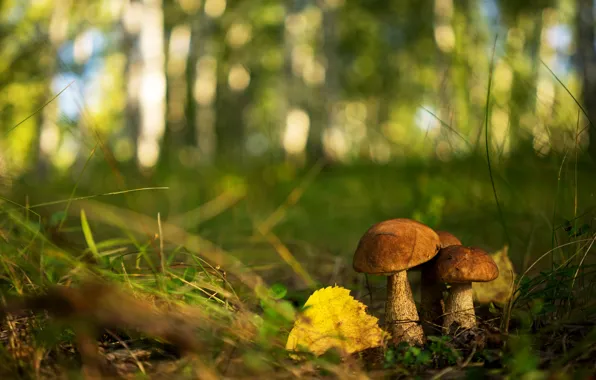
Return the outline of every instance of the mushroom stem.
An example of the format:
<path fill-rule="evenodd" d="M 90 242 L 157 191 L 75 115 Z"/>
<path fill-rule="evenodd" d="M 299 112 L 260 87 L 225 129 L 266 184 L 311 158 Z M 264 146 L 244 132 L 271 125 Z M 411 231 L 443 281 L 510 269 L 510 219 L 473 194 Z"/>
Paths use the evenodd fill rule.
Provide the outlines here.
<path fill-rule="evenodd" d="M 423 330 L 419 323 L 418 313 L 414 302 L 410 285 L 408 280 L 406 270 L 388 276 L 387 285 L 387 299 L 385 317 L 385 323 L 389 332 L 391 333 L 393 343 L 397 344 L 403 341 L 413 345 L 423 345 L 425 339 Z"/>
<path fill-rule="evenodd" d="M 444 310 L 443 291 L 445 287 L 443 282 L 438 281 L 435 274 L 434 265 L 434 259 L 421 265 L 421 320 L 425 330 L 425 333 L 429 334 L 434 331 L 436 326 L 442 326 Z"/>
<path fill-rule="evenodd" d="M 463 328 L 468 329 L 476 326 L 476 321 L 473 300 L 473 294 L 471 281 L 467 283 L 452 283 L 446 303 L 445 308 L 445 313 L 443 327 L 445 333 L 448 333 L 451 325 L 456 322 Z"/>

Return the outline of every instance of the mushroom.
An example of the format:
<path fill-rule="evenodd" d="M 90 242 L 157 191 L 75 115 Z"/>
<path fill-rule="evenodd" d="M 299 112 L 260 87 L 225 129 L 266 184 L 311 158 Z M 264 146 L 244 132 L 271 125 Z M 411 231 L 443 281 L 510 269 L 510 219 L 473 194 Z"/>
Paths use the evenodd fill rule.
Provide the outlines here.
<path fill-rule="evenodd" d="M 443 330 L 447 333 L 453 323 L 457 323 L 463 328 L 469 329 L 476 326 L 476 321 L 473 302 L 472 282 L 488 282 L 497 278 L 499 274 L 498 267 L 489 255 L 483 250 L 479 248 L 467 247 L 454 245 L 441 249 L 435 264 L 435 275 L 438 280 L 451 285 L 445 307 L 445 315 L 443 323 Z"/>
<path fill-rule="evenodd" d="M 438 235 L 429 227 L 416 221 L 407 219 L 392 219 L 375 224 L 366 232 L 360 240 L 354 256 L 353 265 L 354 271 L 387 276 L 387 299 L 385 311 L 385 323 L 392 336 L 392 340 L 394 344 L 404 341 L 410 344 L 424 345 L 425 340 L 424 332 L 419 324 L 418 313 L 413 298 L 406 271 L 432 259 L 438 253 L 440 242 Z"/>
<path fill-rule="evenodd" d="M 461 241 L 455 236 L 452 234 L 448 232 L 444 231 L 436 231 L 440 239 L 441 248 L 445 248 L 454 245 L 462 245 Z"/>
<path fill-rule="evenodd" d="M 434 269 L 438 255 L 431 260 L 425 263 L 420 266 L 421 274 L 421 317 L 426 334 L 436 330 L 435 326 L 441 326 L 444 312 L 443 291 L 445 290 L 445 286 L 443 282 L 437 280 Z M 435 231 L 440 239 L 440 245 L 441 249 L 454 245 L 462 245 L 461 241 L 451 233 L 444 231 Z"/>

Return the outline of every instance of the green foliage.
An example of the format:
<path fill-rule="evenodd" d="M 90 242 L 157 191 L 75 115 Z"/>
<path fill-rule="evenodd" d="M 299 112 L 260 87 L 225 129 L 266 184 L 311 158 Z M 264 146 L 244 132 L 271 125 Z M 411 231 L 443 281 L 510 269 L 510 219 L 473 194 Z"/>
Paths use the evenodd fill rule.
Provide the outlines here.
<path fill-rule="evenodd" d="M 432 353 L 424 349 L 414 346 L 410 346 L 406 343 L 403 342 L 396 346 L 388 348 L 385 354 L 385 368 L 390 368 L 396 365 L 401 365 L 406 367 L 417 368 L 430 364 L 433 358 Z"/>
<path fill-rule="evenodd" d="M 532 278 L 524 278 L 519 285 L 514 304 L 519 317 L 528 328 L 529 324 L 546 325 L 554 318 L 559 318 L 565 315 L 577 314 L 578 308 L 582 307 L 582 313 L 591 316 L 596 312 L 592 307 L 583 308 L 591 296 L 592 288 L 581 285 L 592 282 L 596 271 L 594 265 L 586 265 L 580 266 L 567 264 L 559 266 L 551 271 L 542 271 Z"/>
<path fill-rule="evenodd" d="M 262 311 L 260 318 L 257 343 L 262 347 L 266 349 L 273 348 L 275 344 L 287 337 L 287 332 L 289 332 L 295 319 L 296 311 L 291 302 L 284 300 L 287 290 L 282 284 L 275 284 L 266 290 L 264 296 L 259 300 Z"/>
<path fill-rule="evenodd" d="M 518 18 L 520 18 L 538 13 L 545 9 L 554 5 L 556 1 L 550 0 L 534 0 L 521 2 L 513 0 L 498 0 L 499 5 L 506 21 L 513 24 Z"/>
<path fill-rule="evenodd" d="M 283 299 L 287 294 L 287 288 L 282 284 L 273 284 L 269 290 L 269 295 L 272 299 L 277 300 Z"/>
<path fill-rule="evenodd" d="M 451 366 L 455 365 L 461 357 L 459 351 L 455 350 L 453 344 L 451 344 L 452 338 L 448 336 L 429 336 L 428 339 L 431 342 L 428 348 L 431 353 L 433 358 L 435 362 L 438 367 Z"/>
<path fill-rule="evenodd" d="M 441 196 L 432 196 L 424 212 L 419 211 L 415 211 L 413 215 L 413 219 L 421 221 L 421 222 L 430 226 L 436 226 L 441 224 L 441 220 L 445 203 L 446 203 L 445 198 Z"/>
<path fill-rule="evenodd" d="M 516 336 L 511 336 L 508 342 L 509 351 L 505 358 L 506 367 L 509 373 L 513 378 L 534 379 L 542 379 L 546 378 L 545 373 L 539 370 L 540 359 L 537 355 L 532 345 L 532 337 L 528 335 L 520 335 Z"/>

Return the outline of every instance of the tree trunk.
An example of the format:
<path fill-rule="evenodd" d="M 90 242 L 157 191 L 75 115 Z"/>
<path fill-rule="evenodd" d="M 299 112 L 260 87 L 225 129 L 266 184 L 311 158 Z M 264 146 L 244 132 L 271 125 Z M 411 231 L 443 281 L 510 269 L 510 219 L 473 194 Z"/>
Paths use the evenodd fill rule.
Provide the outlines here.
<path fill-rule="evenodd" d="M 165 99 L 166 93 L 164 28 L 163 5 L 162 0 L 143 0 L 143 8 L 140 33 L 140 50 L 142 62 L 139 99 L 140 113 L 140 128 L 137 159 L 141 166 L 152 167 L 157 163 L 160 151 L 159 147 L 165 130 L 165 124 L 166 104 Z"/>
<path fill-rule="evenodd" d="M 140 116 L 139 111 L 139 79 L 140 75 L 139 54 L 137 46 L 137 42 L 139 37 L 138 30 L 126 26 L 124 19 L 126 15 L 123 11 L 120 27 L 123 33 L 122 50 L 126 58 L 125 70 L 124 74 L 126 83 L 124 90 L 126 94 L 125 119 L 125 127 L 122 132 L 125 138 L 131 142 L 132 149 L 131 156 L 133 158 L 137 156 L 138 149 L 137 145 L 139 133 Z"/>
<path fill-rule="evenodd" d="M 532 63 L 532 70 L 530 71 L 520 69 L 519 65 L 513 65 L 513 79 L 512 83 L 509 107 L 509 148 L 512 153 L 525 153 L 521 149 L 531 146 L 531 141 L 529 145 L 527 140 L 531 140 L 531 135 L 523 131 L 522 117 L 526 113 L 530 112 L 535 109 L 536 89 L 537 84 L 540 44 L 540 38 L 542 30 L 542 15 L 540 12 L 531 19 L 532 23 L 526 26 L 527 44 L 517 50 L 509 53 L 518 60 L 530 59 Z M 528 20 L 524 21 L 529 24 Z"/>
<path fill-rule="evenodd" d="M 188 113 L 189 120 L 194 126 L 194 133 L 196 144 L 198 148 L 200 162 L 204 164 L 212 163 L 216 152 L 216 136 L 215 125 L 217 116 L 215 112 L 215 100 L 218 80 L 217 75 L 217 66 L 222 63 L 217 61 L 215 56 L 216 48 L 216 43 L 213 36 L 215 27 L 214 21 L 206 14 L 204 4 L 200 8 L 198 16 L 194 17 L 191 29 L 191 48 L 189 56 L 188 73 L 189 78 L 188 82 L 190 99 Z"/>
<path fill-rule="evenodd" d="M 594 16 L 593 9 L 594 5 L 592 0 L 580 0 L 578 3 L 577 14 L 578 36 L 578 46 L 577 50 L 578 58 L 578 63 L 582 72 L 583 102 L 588 117 L 590 121 L 589 132 L 589 154 L 596 161 L 596 62 L 596 53 L 594 45 L 595 41 L 594 26 Z"/>
<path fill-rule="evenodd" d="M 165 26 L 167 36 L 169 36 L 168 42 L 167 71 L 167 107 L 166 128 L 161 146 L 160 164 L 167 168 L 180 162 L 178 153 L 185 147 L 194 143 L 194 130 L 186 117 L 185 112 L 187 101 L 187 91 L 188 85 L 186 72 L 188 63 L 189 49 L 187 50 L 176 48 L 178 46 L 189 46 L 191 34 L 189 25 L 185 24 L 172 27 L 170 24 Z M 165 19 L 168 19 L 167 14 Z"/>

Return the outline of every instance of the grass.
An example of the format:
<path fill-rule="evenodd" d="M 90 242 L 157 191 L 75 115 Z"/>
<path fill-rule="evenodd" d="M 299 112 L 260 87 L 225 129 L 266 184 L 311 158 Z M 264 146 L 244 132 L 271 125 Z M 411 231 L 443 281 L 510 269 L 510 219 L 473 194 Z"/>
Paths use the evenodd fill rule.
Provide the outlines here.
<path fill-rule="evenodd" d="M 353 296 L 367 304 L 372 315 L 382 316 L 385 279 L 373 276 L 366 280 L 351 269 L 351 255 L 361 234 L 375 221 L 395 217 L 415 217 L 436 228 L 449 229 L 468 245 L 479 245 L 490 251 L 500 249 L 506 238 L 494 204 L 493 189 L 478 158 L 448 162 L 409 162 L 407 166 L 316 166 L 303 172 L 288 165 L 244 167 L 244 177 L 233 171 L 188 174 L 181 168 L 170 173 L 159 173 L 151 180 L 127 176 L 136 187 L 120 194 L 90 178 L 78 181 L 76 194 L 68 190 L 70 181 L 57 179 L 38 192 L 31 177 L 14 183 L 13 201 L 27 189 L 29 207 L 3 203 L 0 286 L 10 316 L 2 326 L 4 376 L 50 377 L 58 373 L 81 374 L 81 361 L 102 363 L 108 373 L 189 377 L 348 377 L 360 373 L 377 376 L 444 378 L 465 376 L 545 378 L 550 374 L 592 372 L 595 343 L 593 291 L 594 262 L 591 257 L 592 229 L 575 227 L 592 221 L 591 207 L 583 207 L 582 223 L 574 223 L 574 204 L 590 205 L 592 180 L 581 172 L 590 168 L 580 162 L 560 171 L 555 158 L 525 158 L 522 166 L 503 162 L 493 167 L 506 224 L 511 232 L 511 257 L 520 275 L 518 289 L 510 305 L 479 305 L 478 314 L 485 322 L 479 332 L 431 337 L 424 348 L 396 347 L 364 352 L 342 360 L 335 352 L 297 362 L 288 357 L 284 347 L 295 313 L 314 289 L 336 283 L 352 290 Z M 73 294 L 52 294 L 53 285 L 69 286 Z M 99 356 L 79 347 L 94 346 L 98 336 Z M 62 203 L 52 201 L 48 194 L 64 194 Z M 585 184 L 575 192 L 575 172 Z M 88 167 L 100 179 L 103 167 Z M 415 291 L 419 280 L 413 274 L 411 280 Z M 558 205 L 554 220 L 551 214 L 555 200 Z M 110 285 L 92 286 L 100 279 Z"/>

